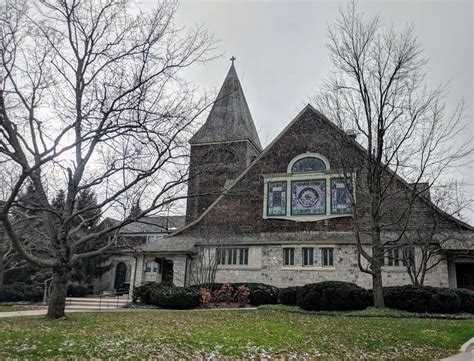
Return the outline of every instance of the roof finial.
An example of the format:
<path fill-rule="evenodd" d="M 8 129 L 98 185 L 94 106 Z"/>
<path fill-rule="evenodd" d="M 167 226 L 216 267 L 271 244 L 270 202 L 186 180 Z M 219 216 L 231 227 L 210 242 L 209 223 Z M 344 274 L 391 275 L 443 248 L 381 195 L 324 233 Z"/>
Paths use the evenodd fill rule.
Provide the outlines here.
<path fill-rule="evenodd" d="M 234 61 L 236 60 L 235 56 L 232 56 L 230 59 L 232 63 L 232 65 L 234 65 Z"/>

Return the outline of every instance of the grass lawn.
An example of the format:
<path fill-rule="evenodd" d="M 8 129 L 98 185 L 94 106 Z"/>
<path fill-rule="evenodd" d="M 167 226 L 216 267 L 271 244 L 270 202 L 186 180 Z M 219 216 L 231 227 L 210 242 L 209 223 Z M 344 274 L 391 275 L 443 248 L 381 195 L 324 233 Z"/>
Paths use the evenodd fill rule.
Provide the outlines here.
<path fill-rule="evenodd" d="M 19 311 L 30 310 L 35 308 L 32 304 L 16 303 L 0 303 L 0 312 L 8 312 Z"/>
<path fill-rule="evenodd" d="M 125 357 L 142 358 L 245 356 L 281 356 L 334 358 L 395 359 L 434 359 L 456 353 L 461 345 L 474 335 L 474 320 L 405 319 L 399 318 L 331 316 L 285 312 L 268 309 L 253 310 L 160 311 L 156 310 L 99 313 L 71 313 L 68 321 L 48 321 L 40 317 L 0 319 L 0 358 L 80 358 L 86 357 L 109 358 Z"/>

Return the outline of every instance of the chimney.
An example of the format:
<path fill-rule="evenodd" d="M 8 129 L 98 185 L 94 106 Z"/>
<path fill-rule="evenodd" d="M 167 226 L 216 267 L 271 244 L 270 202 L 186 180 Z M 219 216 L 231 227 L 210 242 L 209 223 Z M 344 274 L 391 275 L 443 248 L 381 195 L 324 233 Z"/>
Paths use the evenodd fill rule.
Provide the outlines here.
<path fill-rule="evenodd" d="M 358 133 L 356 129 L 348 129 L 347 131 L 346 129 L 346 134 L 352 139 L 355 141 L 357 140 Z"/>

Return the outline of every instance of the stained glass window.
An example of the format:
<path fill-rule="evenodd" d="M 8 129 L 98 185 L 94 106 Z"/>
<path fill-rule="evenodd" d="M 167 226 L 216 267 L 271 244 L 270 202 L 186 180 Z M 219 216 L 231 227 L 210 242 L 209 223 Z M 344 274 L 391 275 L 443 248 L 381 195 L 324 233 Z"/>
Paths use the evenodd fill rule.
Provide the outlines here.
<path fill-rule="evenodd" d="M 267 215 L 270 216 L 282 215 L 286 215 L 286 181 L 282 182 L 268 182 L 267 207 Z"/>
<path fill-rule="evenodd" d="M 352 212 L 352 205 L 349 192 L 347 190 L 343 179 L 331 179 L 331 213 L 336 214 L 347 214 Z"/>
<path fill-rule="evenodd" d="M 292 215 L 317 215 L 326 213 L 326 182 L 323 178 L 322 180 L 298 181 L 292 182 Z"/>
<path fill-rule="evenodd" d="M 326 166 L 324 162 L 324 161 L 319 158 L 315 157 L 306 157 L 301 159 L 300 159 L 295 162 L 292 167 L 291 172 L 297 173 L 300 172 L 309 172 L 322 171 L 326 170 Z"/>

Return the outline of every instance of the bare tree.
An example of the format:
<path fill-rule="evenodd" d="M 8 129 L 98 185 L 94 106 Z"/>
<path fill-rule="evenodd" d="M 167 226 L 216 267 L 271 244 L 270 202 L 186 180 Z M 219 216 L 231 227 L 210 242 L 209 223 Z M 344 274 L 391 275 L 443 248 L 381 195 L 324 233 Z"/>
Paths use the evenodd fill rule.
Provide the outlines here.
<path fill-rule="evenodd" d="M 449 115 L 445 105 L 446 87 L 442 86 L 430 92 L 425 85 L 425 59 L 412 27 L 407 27 L 403 32 L 396 32 L 392 27 L 384 26 L 378 16 L 368 19 L 358 12 L 353 2 L 340 12 L 339 20 L 329 27 L 329 39 L 328 46 L 334 70 L 316 100 L 320 109 L 342 129 L 359 135 L 358 143 L 342 133 L 336 134 L 334 140 L 338 145 L 341 175 L 344 179 L 352 202 L 354 235 L 357 243 L 359 269 L 372 276 L 375 307 L 383 307 L 382 266 L 386 249 L 399 246 L 405 232 L 416 225 L 412 216 L 418 202 L 426 202 L 425 192 L 451 167 L 460 165 L 473 150 L 469 141 L 456 141 L 463 130 L 463 108 L 462 103 Z M 370 239 L 370 250 L 363 246 L 363 237 Z M 426 185 L 425 178 L 431 180 Z"/>
<path fill-rule="evenodd" d="M 55 319 L 64 317 L 66 288 L 74 263 L 81 259 L 100 254 L 109 247 L 116 237 L 99 249 L 91 249 L 88 245 L 134 221 L 131 217 L 108 227 L 90 232 L 83 230 L 90 220 L 86 216 L 96 209 L 124 214 L 124 210 L 139 202 L 142 210 L 136 217 L 159 211 L 171 203 L 184 197 L 183 189 L 187 180 L 186 151 L 189 127 L 205 107 L 205 99 L 198 96 L 194 87 L 183 79 L 183 71 L 194 63 L 209 60 L 213 50 L 213 40 L 203 28 L 184 30 L 174 26 L 175 2 L 159 2 L 154 10 L 142 14 L 132 2 L 123 0 L 68 0 L 42 0 L 29 9 L 26 2 L 8 0 L 1 12 L 1 62 L 4 79 L 0 94 L 0 165 L 8 165 L 14 175 L 8 187 L 0 213 L 0 219 L 11 242 L 21 257 L 34 265 L 52 270 L 51 294 L 47 317 Z M 11 213 L 18 201 L 18 196 L 28 180 L 34 185 L 38 199 L 27 206 L 31 215 L 25 215 L 25 220 L 39 217 L 44 227 L 42 238 L 36 238 L 44 244 L 43 254 L 30 253 L 12 222 Z M 77 202 L 79 192 L 92 189 L 99 198 L 96 205 L 78 209 Z M 51 205 L 51 195 L 60 189 L 65 189 L 64 208 L 58 211 Z"/>
<path fill-rule="evenodd" d="M 449 215 L 454 216 L 461 220 L 465 220 L 464 213 L 470 206 L 473 200 L 468 197 L 464 189 L 464 184 L 455 180 L 451 180 L 432 188 L 431 200 L 436 207 L 432 209 L 429 215 L 429 227 L 422 229 L 417 229 L 410 232 L 406 232 L 403 236 L 398 247 L 392 247 L 396 255 L 397 261 L 402 263 L 410 277 L 412 284 L 416 286 L 423 286 L 427 272 L 433 269 L 443 262 L 460 258 L 469 257 L 470 253 L 474 248 L 473 240 L 458 228 L 444 229 L 437 216 L 437 209 L 441 209 Z"/>

